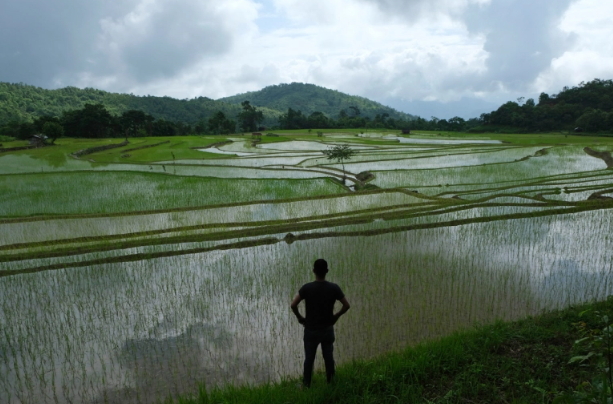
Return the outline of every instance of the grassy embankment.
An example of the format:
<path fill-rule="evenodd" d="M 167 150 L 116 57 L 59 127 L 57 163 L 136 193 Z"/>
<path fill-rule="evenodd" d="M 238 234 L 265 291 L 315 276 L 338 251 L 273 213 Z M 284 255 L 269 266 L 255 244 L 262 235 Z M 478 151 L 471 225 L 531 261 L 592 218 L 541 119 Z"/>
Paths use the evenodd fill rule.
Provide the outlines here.
<path fill-rule="evenodd" d="M 228 387 L 207 392 L 202 388 L 199 397 L 179 398 L 178 403 L 530 403 L 573 402 L 599 403 L 611 402 L 610 392 L 607 400 L 596 396 L 597 386 L 603 375 L 596 364 L 598 354 L 583 362 L 568 363 L 573 356 L 587 354 L 584 344 L 575 344 L 576 340 L 591 334 L 597 335 L 604 327 L 602 316 L 613 316 L 613 297 L 605 301 L 553 312 L 511 323 L 500 322 L 453 335 L 370 360 L 363 360 L 339 366 L 335 383 L 326 386 L 324 373 L 316 373 L 311 389 L 302 391 L 298 377 L 275 384 L 253 387 Z M 594 394 L 593 401 L 564 401 L 574 395 L 578 391 L 587 396 Z M 596 354 L 606 352 L 595 349 Z"/>

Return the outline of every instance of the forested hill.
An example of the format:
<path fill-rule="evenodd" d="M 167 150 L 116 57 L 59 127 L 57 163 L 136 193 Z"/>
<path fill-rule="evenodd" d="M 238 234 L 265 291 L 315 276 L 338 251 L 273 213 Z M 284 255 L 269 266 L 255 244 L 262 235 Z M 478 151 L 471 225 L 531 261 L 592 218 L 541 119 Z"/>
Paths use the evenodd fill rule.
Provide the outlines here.
<path fill-rule="evenodd" d="M 239 104 L 247 99 L 253 105 L 285 112 L 290 108 L 301 111 L 304 115 L 308 116 L 314 112 L 320 112 L 335 120 L 343 109 L 349 115 L 355 115 L 355 107 L 359 110 L 359 114 L 364 117 L 370 118 L 387 113 L 390 118 L 397 119 L 412 120 L 413 116 L 399 111 L 362 97 L 348 95 L 335 90 L 328 89 L 311 84 L 296 83 L 269 86 L 259 91 L 240 94 L 234 96 L 222 98 L 218 100 L 233 104 Z"/>
<path fill-rule="evenodd" d="M 53 116 L 60 117 L 64 111 L 74 110 L 83 108 L 85 104 L 103 104 L 112 115 L 119 115 L 129 110 L 139 110 L 151 115 L 157 119 L 194 124 L 202 120 L 206 121 L 217 112 L 221 111 L 228 116 L 233 118 L 242 110 L 241 106 L 214 100 L 204 97 L 200 97 L 188 100 L 183 100 L 166 97 L 144 96 L 137 96 L 130 94 L 118 94 L 90 88 L 82 89 L 71 87 L 54 90 L 49 90 L 29 85 L 0 82 L 0 126 L 10 121 L 29 122 L 41 116 Z M 261 107 L 265 118 L 264 123 L 276 123 L 280 112 Z"/>
<path fill-rule="evenodd" d="M 194 124 L 200 121 L 206 121 L 219 111 L 233 119 L 242 109 L 240 103 L 247 100 L 260 109 L 264 115 L 263 125 L 276 126 L 278 117 L 290 108 L 301 111 L 307 116 L 314 112 L 319 111 L 331 118 L 336 119 L 343 109 L 349 117 L 357 115 L 366 118 L 370 118 L 387 113 L 390 118 L 409 120 L 412 116 L 361 97 L 347 95 L 340 92 L 309 84 L 293 83 L 267 87 L 260 91 L 242 94 L 217 100 L 204 97 L 183 100 L 175 98 L 113 93 L 91 88 L 80 89 L 72 87 L 50 90 L 23 84 L 15 84 L 0 82 L 0 126 L 9 122 L 30 122 L 39 117 L 46 116 L 60 117 L 63 112 L 83 108 L 85 104 L 102 104 L 112 114 L 117 116 L 129 110 L 139 110 L 151 115 L 157 119 Z"/>
<path fill-rule="evenodd" d="M 576 128 L 589 132 L 602 132 L 613 133 L 613 80 L 606 80 L 597 79 L 587 82 L 583 82 L 573 88 L 565 87 L 556 95 L 541 93 L 537 102 L 532 99 L 525 100 L 521 99 L 516 102 L 511 101 L 504 104 L 495 111 L 481 115 L 482 129 L 486 131 L 497 129 L 505 130 L 513 128 L 530 131 L 569 130 Z"/>

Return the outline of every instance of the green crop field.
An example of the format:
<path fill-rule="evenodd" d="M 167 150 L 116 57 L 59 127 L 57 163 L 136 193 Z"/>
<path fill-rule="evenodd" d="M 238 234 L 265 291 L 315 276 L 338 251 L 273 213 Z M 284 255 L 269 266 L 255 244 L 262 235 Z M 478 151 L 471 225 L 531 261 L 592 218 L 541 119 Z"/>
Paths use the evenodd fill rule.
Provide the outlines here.
<path fill-rule="evenodd" d="M 289 310 L 289 301 L 302 284 L 310 280 L 313 260 L 324 257 L 332 267 L 328 279 L 341 285 L 353 307 L 337 326 L 336 359 L 340 364 L 371 359 L 482 324 L 521 319 L 547 311 L 605 299 L 613 293 L 613 168 L 606 165 L 613 148 L 613 138 L 556 134 L 482 135 L 419 132 L 406 136 L 394 131 L 339 130 L 318 136 L 315 131 L 281 131 L 258 138 L 247 135 L 128 139 L 58 139 L 56 146 L 0 153 L 0 382 L 0 402 L 73 403 L 148 403 L 197 394 L 201 388 L 266 384 L 296 378 L 302 370 L 302 329 Z M 326 159 L 322 151 L 337 145 L 348 145 L 357 153 L 343 164 Z M 24 142 L 6 142 L 3 147 L 22 147 Z"/>

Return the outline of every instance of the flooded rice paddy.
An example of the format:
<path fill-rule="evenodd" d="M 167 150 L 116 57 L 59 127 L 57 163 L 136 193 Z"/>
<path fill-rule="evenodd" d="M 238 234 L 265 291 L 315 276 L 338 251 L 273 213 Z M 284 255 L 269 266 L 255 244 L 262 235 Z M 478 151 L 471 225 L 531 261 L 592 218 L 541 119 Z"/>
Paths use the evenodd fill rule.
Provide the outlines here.
<path fill-rule="evenodd" d="M 289 310 L 289 302 L 302 284 L 311 280 L 312 261 L 323 256 L 330 264 L 329 280 L 341 285 L 353 307 L 337 326 L 336 358 L 339 363 L 372 357 L 495 319 L 509 320 L 608 296 L 613 293 L 613 241 L 610 235 L 613 218 L 613 173 L 601 159 L 584 154 L 581 146 L 504 144 L 492 139 L 444 139 L 420 143 L 419 147 L 376 143 L 390 134 L 372 134 L 355 143 L 339 134 L 327 139 L 304 136 L 297 140 L 258 145 L 241 138 L 221 147 L 220 159 L 153 161 L 143 164 L 105 164 L 68 158 L 65 165 L 49 166 L 27 154 L 0 155 L 0 185 L 11 196 L 0 201 L 0 380 L 0 403 L 149 403 L 196 393 L 200 387 L 266 383 L 300 375 L 302 359 L 302 329 Z M 339 142 L 356 146 L 356 159 L 345 163 L 347 184 L 341 184 L 342 168 L 312 153 Z M 102 184 L 106 175 L 120 182 L 103 191 L 113 196 L 98 202 L 88 185 Z M 374 175 L 364 183 L 357 180 L 363 170 Z M 260 159 L 267 164 L 244 162 Z"/>

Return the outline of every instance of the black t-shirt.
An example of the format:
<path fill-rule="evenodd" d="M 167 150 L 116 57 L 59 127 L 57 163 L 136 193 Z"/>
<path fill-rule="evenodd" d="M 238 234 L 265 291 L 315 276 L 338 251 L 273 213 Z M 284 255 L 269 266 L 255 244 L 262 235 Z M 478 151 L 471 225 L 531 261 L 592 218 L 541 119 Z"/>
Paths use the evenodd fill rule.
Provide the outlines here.
<path fill-rule="evenodd" d="M 305 300 L 306 308 L 305 327 L 311 329 L 322 329 L 334 324 L 333 309 L 335 302 L 344 298 L 344 294 L 337 284 L 326 281 L 321 282 L 315 281 L 303 285 L 299 291 L 300 297 Z"/>

